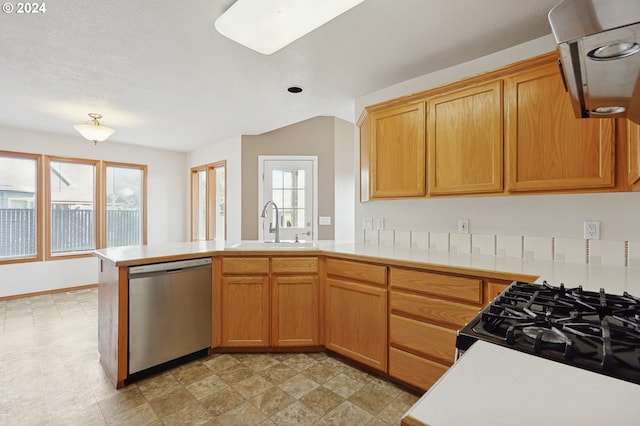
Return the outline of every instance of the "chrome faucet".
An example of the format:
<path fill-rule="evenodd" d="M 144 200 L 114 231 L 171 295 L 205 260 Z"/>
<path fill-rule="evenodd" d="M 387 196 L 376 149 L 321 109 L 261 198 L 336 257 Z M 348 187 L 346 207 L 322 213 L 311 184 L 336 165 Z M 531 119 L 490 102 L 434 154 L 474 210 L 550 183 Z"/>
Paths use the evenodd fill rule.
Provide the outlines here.
<path fill-rule="evenodd" d="M 264 206 L 261 215 L 262 218 L 266 218 L 266 211 L 269 205 L 273 205 L 275 209 L 276 217 L 276 221 L 275 228 L 273 227 L 273 223 L 270 223 L 269 228 L 269 233 L 275 233 L 275 242 L 278 243 L 280 242 L 279 229 L 280 231 L 280 223 L 279 210 L 277 205 L 272 201 L 268 201 Z"/>

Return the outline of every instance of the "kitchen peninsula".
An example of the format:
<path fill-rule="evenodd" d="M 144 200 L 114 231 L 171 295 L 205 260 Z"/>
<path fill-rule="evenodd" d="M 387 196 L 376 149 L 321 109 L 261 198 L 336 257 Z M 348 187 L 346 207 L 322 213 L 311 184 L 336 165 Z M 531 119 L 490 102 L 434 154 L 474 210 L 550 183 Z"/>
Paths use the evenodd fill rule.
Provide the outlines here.
<path fill-rule="evenodd" d="M 428 389 L 453 363 L 455 332 L 513 280 L 564 283 L 569 287 L 581 285 L 586 289 L 597 290 L 603 286 L 610 293 L 640 293 L 640 269 L 634 268 L 564 263 L 529 259 L 375 246 L 321 240 L 310 245 L 276 248 L 254 244 L 234 244 L 222 242 L 204 241 L 156 245 L 107 248 L 93 252 L 99 259 L 99 349 L 101 362 L 116 388 L 124 386 L 128 376 L 128 358 L 129 267 L 179 260 L 212 258 L 213 268 L 211 351 L 254 350 L 330 350 L 418 389 Z M 240 303 L 254 303 L 241 315 L 234 315 L 234 300 L 226 298 L 231 292 L 241 299 Z M 367 336 L 360 340 L 353 335 Z"/>

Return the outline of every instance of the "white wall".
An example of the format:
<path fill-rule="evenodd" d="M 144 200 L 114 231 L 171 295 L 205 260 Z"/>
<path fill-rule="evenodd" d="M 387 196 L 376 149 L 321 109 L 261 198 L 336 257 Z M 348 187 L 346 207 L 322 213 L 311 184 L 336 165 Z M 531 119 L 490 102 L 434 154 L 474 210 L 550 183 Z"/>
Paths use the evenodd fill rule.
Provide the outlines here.
<path fill-rule="evenodd" d="M 334 140 L 335 146 L 335 152 L 334 169 L 335 177 L 334 181 L 335 189 L 335 211 L 334 215 L 335 221 L 335 235 L 334 239 L 338 241 L 354 241 L 355 235 L 355 206 L 353 201 L 355 197 L 359 193 L 357 184 L 354 180 L 354 176 L 359 176 L 354 166 L 355 154 L 357 146 L 354 142 L 354 133 L 357 138 L 358 130 L 354 124 L 342 120 L 336 119 L 336 135 Z"/>
<path fill-rule="evenodd" d="M 210 163 L 226 160 L 226 204 L 227 240 L 232 241 L 239 241 L 241 238 L 241 212 L 242 206 L 241 185 L 242 181 L 241 152 L 241 137 L 239 136 L 230 139 L 209 145 L 198 149 L 188 154 L 187 159 L 188 169 Z M 189 236 L 189 229 L 190 225 L 189 220 L 185 221 L 186 232 Z M 187 199 L 186 209 L 185 213 L 187 218 L 189 217 L 189 205 Z M 186 188 L 187 195 L 190 190 L 190 184 L 187 179 Z"/>
<path fill-rule="evenodd" d="M 526 235 L 552 237 L 583 238 L 583 220 L 601 220 L 601 239 L 625 241 L 640 241 L 640 221 L 637 216 L 640 211 L 640 193 L 611 193 L 605 194 L 555 195 L 484 197 L 459 197 L 448 199 L 435 199 L 392 201 L 375 201 L 361 204 L 356 199 L 356 241 L 364 241 L 361 223 L 363 217 L 385 217 L 385 228 L 395 230 L 420 230 L 440 232 L 457 232 L 457 219 L 464 218 L 470 219 L 470 232 L 482 234 Z M 364 96 L 356 100 L 356 116 L 360 116 L 364 107 L 390 99 L 418 92 L 499 68 L 506 65 L 554 50 L 555 44 L 553 37 L 549 35 L 539 39 L 466 63 L 404 82 Z"/>
<path fill-rule="evenodd" d="M 32 153 L 86 159 L 93 159 L 118 162 L 144 164 L 148 166 L 147 218 L 148 244 L 184 241 L 188 235 L 185 231 L 186 214 L 183 206 L 188 203 L 188 191 L 184 191 L 188 175 L 186 171 L 186 153 L 153 149 L 107 141 L 96 146 L 80 137 L 65 136 L 17 129 L 0 127 L 0 150 Z M 0 265 L 0 297 L 37 292 L 98 283 L 98 264 L 95 257 L 87 258 L 34 262 Z"/>

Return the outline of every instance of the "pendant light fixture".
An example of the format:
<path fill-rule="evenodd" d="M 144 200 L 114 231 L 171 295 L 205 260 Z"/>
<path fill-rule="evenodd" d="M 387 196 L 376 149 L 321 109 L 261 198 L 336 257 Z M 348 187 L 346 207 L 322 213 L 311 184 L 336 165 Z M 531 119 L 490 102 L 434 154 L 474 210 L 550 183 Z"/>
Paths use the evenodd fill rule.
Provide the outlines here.
<path fill-rule="evenodd" d="M 237 0 L 233 5 L 215 20 L 215 28 L 224 36 L 236 42 L 265 55 L 270 55 L 359 4 L 365 0 Z"/>
<path fill-rule="evenodd" d="M 89 113 L 90 120 L 83 124 L 73 125 L 74 129 L 76 130 L 86 139 L 94 142 L 94 145 L 105 140 L 115 132 L 115 130 L 111 128 L 101 125 L 99 121 L 102 117 L 102 115 L 97 113 Z"/>

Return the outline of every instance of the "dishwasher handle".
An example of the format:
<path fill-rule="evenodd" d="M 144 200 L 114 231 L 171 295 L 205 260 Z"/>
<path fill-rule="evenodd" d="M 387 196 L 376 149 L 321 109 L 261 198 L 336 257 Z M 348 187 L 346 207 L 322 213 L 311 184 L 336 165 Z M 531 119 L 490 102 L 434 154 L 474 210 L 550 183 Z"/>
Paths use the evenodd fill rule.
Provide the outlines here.
<path fill-rule="evenodd" d="M 187 269 L 191 269 L 201 267 L 210 267 L 212 263 L 212 258 L 207 258 L 191 259 L 185 260 L 151 264 L 129 267 L 129 276 L 134 277 L 142 274 L 159 273 L 168 273 L 179 272 Z"/>

